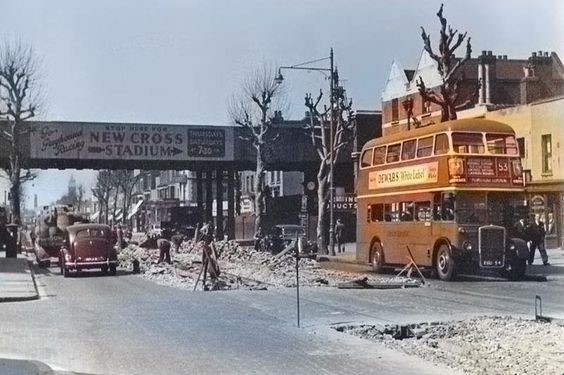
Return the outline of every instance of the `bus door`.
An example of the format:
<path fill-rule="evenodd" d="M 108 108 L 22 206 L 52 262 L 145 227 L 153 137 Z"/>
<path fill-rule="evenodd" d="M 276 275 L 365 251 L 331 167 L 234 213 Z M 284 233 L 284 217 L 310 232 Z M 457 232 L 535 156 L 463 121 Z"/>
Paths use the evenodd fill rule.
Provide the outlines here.
<path fill-rule="evenodd" d="M 434 240 L 443 237 L 453 241 L 457 234 L 457 228 L 455 221 L 454 193 L 450 192 L 440 193 L 434 193 L 432 220 L 432 236 Z M 431 250 L 433 245 L 431 244 Z"/>

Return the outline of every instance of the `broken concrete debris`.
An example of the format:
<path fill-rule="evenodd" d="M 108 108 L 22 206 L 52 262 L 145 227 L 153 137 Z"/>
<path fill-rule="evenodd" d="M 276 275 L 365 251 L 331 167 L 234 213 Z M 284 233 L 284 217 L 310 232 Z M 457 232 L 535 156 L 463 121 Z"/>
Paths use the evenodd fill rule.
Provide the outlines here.
<path fill-rule="evenodd" d="M 214 289 L 260 289 L 284 287 L 295 287 L 296 283 L 295 268 L 295 258 L 292 252 L 274 255 L 267 252 L 256 251 L 251 247 L 239 246 L 235 241 L 220 241 L 212 243 L 218 256 L 217 262 L 221 271 L 217 279 L 217 285 Z M 130 244 L 119 253 L 118 258 L 121 267 L 132 270 L 135 262 L 139 262 L 139 270 L 142 276 L 155 282 L 166 285 L 185 288 L 194 288 L 202 266 L 202 254 L 204 243 L 189 240 L 182 242 L 177 251 L 171 250 L 171 264 L 163 263 L 157 264 L 159 253 L 155 241 L 152 248 L 150 239 L 143 239 L 139 241 L 142 245 Z M 300 273 L 300 286 L 309 286 L 314 287 L 323 286 L 336 287 L 339 283 L 349 282 L 358 278 L 358 274 L 351 274 L 346 272 L 322 269 L 316 260 L 302 257 L 299 261 Z M 386 279 L 373 274 L 367 274 L 366 281 L 373 284 L 383 283 Z"/>
<path fill-rule="evenodd" d="M 381 343 L 388 347 L 437 363 L 444 364 L 454 369 L 473 374 L 556 374 L 560 375 L 564 373 L 564 362 L 562 358 L 564 338 L 564 327 L 558 324 L 508 317 L 495 316 L 491 317 L 483 316 L 462 321 L 450 322 L 439 322 L 405 325 L 390 325 L 382 327 L 371 325 L 346 325 L 334 327 L 336 330 Z"/>

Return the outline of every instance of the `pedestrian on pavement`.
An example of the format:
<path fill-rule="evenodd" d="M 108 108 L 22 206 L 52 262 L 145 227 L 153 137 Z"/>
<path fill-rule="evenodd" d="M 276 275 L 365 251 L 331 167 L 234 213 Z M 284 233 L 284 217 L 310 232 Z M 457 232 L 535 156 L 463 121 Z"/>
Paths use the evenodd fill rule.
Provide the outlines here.
<path fill-rule="evenodd" d="M 335 227 L 335 239 L 337 243 L 337 249 L 339 253 L 345 251 L 343 234 L 344 234 L 345 225 L 342 222 L 340 218 L 338 218 Z"/>
<path fill-rule="evenodd" d="M 523 240 L 528 244 L 529 240 L 528 225 L 527 221 L 525 217 L 521 217 L 514 227 L 515 235 L 515 237 L 519 238 Z"/>
<path fill-rule="evenodd" d="M 550 265 L 548 261 L 548 258 L 545 247 L 545 236 L 546 232 L 544 223 L 540 219 L 540 214 L 535 214 L 534 219 L 531 223 L 528 228 L 529 237 L 531 241 L 529 257 L 528 264 L 531 265 L 534 261 L 535 252 L 538 247 L 538 249 L 540 254 L 544 265 L 546 266 Z"/>
<path fill-rule="evenodd" d="M 159 258 L 158 263 L 160 263 L 164 261 L 170 264 L 171 262 L 171 258 L 170 253 L 171 243 L 169 240 L 164 238 L 161 238 L 157 240 L 157 244 L 159 251 Z"/>

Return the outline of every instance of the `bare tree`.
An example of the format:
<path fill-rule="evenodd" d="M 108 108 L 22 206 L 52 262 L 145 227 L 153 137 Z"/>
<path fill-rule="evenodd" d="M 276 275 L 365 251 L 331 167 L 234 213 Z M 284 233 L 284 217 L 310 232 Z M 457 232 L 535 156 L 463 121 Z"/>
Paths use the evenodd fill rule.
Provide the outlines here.
<path fill-rule="evenodd" d="M 321 89 L 315 101 L 311 94 L 306 94 L 305 105 L 309 113 L 309 124 L 305 125 L 310 135 L 311 140 L 320 158 L 320 162 L 317 177 L 318 216 L 317 223 L 317 245 L 320 252 L 326 254 L 328 253 L 326 238 L 327 228 L 327 222 L 326 215 L 328 206 L 331 160 L 335 163 L 344 147 L 352 140 L 354 133 L 354 123 L 351 119 L 352 113 L 352 100 L 348 99 L 344 89 L 338 86 L 338 77 L 335 71 L 336 78 L 335 91 L 335 101 L 333 113 L 334 127 L 333 143 L 331 143 L 330 124 L 331 108 L 325 104 L 321 110 L 319 106 L 323 95 Z M 330 249 L 333 256 L 335 249 Z M 333 151 L 333 158 L 330 157 Z"/>
<path fill-rule="evenodd" d="M 263 232 L 263 221 L 266 207 L 264 194 L 265 188 L 265 168 L 267 148 L 274 143 L 278 135 L 272 128 L 273 120 L 275 112 L 282 109 L 283 103 L 283 91 L 281 85 L 275 82 L 275 71 L 265 64 L 260 68 L 255 70 L 246 80 L 240 93 L 233 96 L 229 108 L 229 115 L 232 121 L 244 129 L 244 133 L 241 137 L 252 145 L 256 152 L 256 163 L 254 183 L 253 187 L 256 218 L 255 223 L 255 235 L 260 236 Z"/>
<path fill-rule="evenodd" d="M 122 209 L 123 221 L 125 222 L 127 213 L 131 205 L 132 193 L 135 186 L 143 174 L 134 175 L 134 171 L 130 170 L 118 170 L 114 172 L 114 179 L 117 189 L 121 191 L 123 195 L 122 198 Z"/>
<path fill-rule="evenodd" d="M 77 189 L 76 199 L 77 201 L 76 205 L 77 207 L 77 211 L 80 212 L 81 212 L 82 206 L 82 204 L 84 201 L 85 192 L 84 187 L 82 184 L 80 184 Z"/>
<path fill-rule="evenodd" d="M 7 122 L 7 127 L 0 132 L 0 137 L 7 141 L 9 160 L 8 165 L 2 168 L 10 183 L 10 204 L 12 219 L 15 223 L 21 223 L 21 209 L 22 187 L 25 182 L 35 179 L 36 175 L 29 170 L 23 168 L 24 157 L 21 143 L 22 137 L 31 130 L 23 124 L 35 116 L 39 105 L 39 83 L 38 62 L 31 47 L 22 45 L 21 42 L 12 42 L 5 39 L 0 49 L 0 118 Z"/>
<path fill-rule="evenodd" d="M 443 6 L 442 4 L 437 14 L 441 24 L 439 44 L 439 53 L 436 55 L 431 46 L 431 38 L 422 26 L 422 37 L 424 44 L 424 49 L 434 61 L 438 64 L 437 68 L 441 77 L 442 83 L 437 92 L 427 88 L 422 78 L 417 81 L 417 86 L 420 94 L 424 100 L 434 103 L 440 106 L 441 110 L 441 122 L 451 120 L 457 119 L 457 110 L 469 104 L 470 99 L 462 103 L 458 103 L 461 89 L 460 84 L 464 78 L 462 74 L 456 74 L 468 59 L 470 59 L 472 50 L 469 36 L 467 39 L 467 33 L 460 33 L 447 25 L 447 21 L 443 14 Z M 466 38 L 466 51 L 464 57 L 458 59 L 454 54 L 456 49 L 463 43 Z M 480 89 L 478 85 L 476 92 Z"/>
<path fill-rule="evenodd" d="M 98 200 L 100 207 L 100 213 L 98 221 L 100 222 L 107 223 L 108 222 L 109 210 L 110 196 L 114 185 L 111 171 L 107 170 L 102 170 L 98 172 L 96 182 L 94 188 L 92 188 L 92 193 L 94 197 Z"/>

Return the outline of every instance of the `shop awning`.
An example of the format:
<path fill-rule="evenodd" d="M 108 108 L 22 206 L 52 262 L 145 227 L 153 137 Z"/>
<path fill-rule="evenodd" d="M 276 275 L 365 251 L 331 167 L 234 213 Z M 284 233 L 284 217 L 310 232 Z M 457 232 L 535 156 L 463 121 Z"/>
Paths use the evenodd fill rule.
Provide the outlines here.
<path fill-rule="evenodd" d="M 143 204 L 144 200 L 139 200 L 135 205 L 130 211 L 127 217 L 128 220 L 136 214 L 140 209 L 142 204 Z"/>

